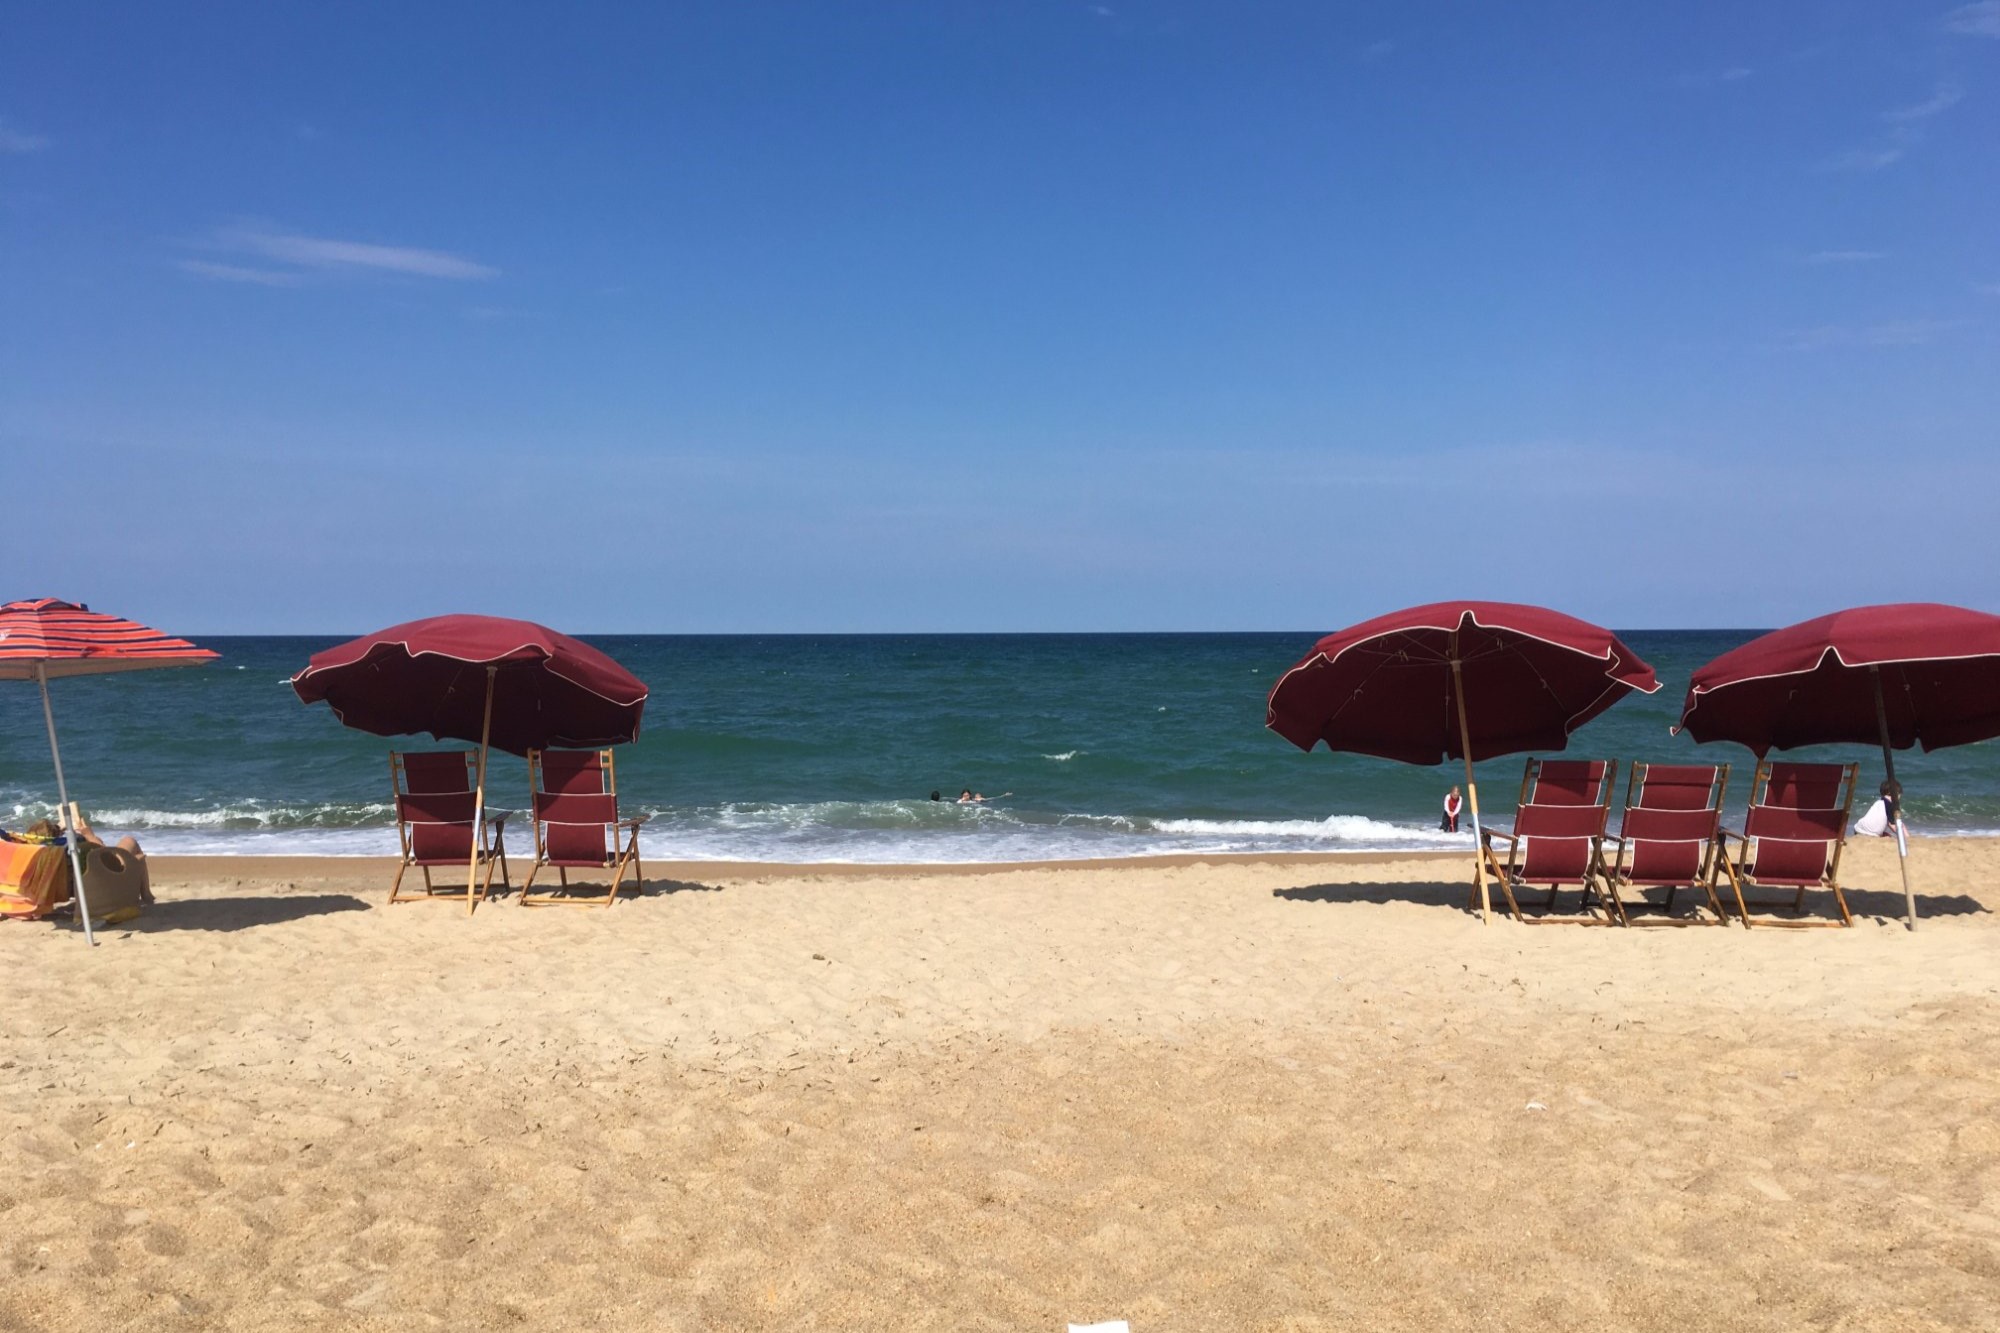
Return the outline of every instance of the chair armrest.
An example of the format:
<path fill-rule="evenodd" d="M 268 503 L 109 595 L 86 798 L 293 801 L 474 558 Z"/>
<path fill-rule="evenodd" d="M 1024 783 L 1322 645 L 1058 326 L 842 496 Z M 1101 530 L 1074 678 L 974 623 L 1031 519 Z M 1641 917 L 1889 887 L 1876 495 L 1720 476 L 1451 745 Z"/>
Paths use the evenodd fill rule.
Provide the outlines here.
<path fill-rule="evenodd" d="M 640 815 L 620 819 L 615 825 L 620 828 L 637 828 L 645 824 L 652 817 L 649 815 Z"/>
<path fill-rule="evenodd" d="M 506 809 L 493 810 L 489 808 L 483 812 L 483 819 L 486 824 L 497 830 L 502 828 L 507 820 L 519 812 Z"/>
<path fill-rule="evenodd" d="M 1520 835 L 1512 831 L 1501 832 L 1488 827 L 1482 826 L 1481 831 L 1482 840 L 1490 845 L 1491 841 L 1496 838 L 1504 839 L 1513 844 L 1518 844 Z"/>

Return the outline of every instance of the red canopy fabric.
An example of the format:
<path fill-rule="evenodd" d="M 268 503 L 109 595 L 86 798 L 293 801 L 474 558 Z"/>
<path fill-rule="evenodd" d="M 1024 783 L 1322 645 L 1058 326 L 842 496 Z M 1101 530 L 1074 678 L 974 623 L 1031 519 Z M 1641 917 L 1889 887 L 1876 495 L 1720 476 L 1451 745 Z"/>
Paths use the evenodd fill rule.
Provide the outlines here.
<path fill-rule="evenodd" d="M 1891 745 L 1899 750 L 1919 743 L 1926 751 L 2000 736 L 2000 616 L 1943 604 L 1913 603 L 1870 606 L 1841 611 L 1768 633 L 1718 657 L 1694 673 L 1677 730 L 1686 730 L 1696 741 L 1737 741 L 1758 754 L 1821 743 L 1881 743 L 1873 668 L 1878 670 Z"/>
<path fill-rule="evenodd" d="M 1461 661 L 1473 761 L 1527 750 L 1561 750 L 1574 729 L 1603 712 L 1633 688 L 1649 693 L 1658 688 L 1652 668 L 1608 630 L 1545 608 L 1505 603 L 1464 601 L 1421 606 L 1385 615 L 1328 636 L 1277 682 L 1269 697 L 1267 726 L 1304 750 L 1324 741 L 1330 748 L 1426 766 L 1462 757 L 1451 666 L 1454 653 Z"/>
<path fill-rule="evenodd" d="M 217 654 L 149 627 L 54 598 L 13 601 L 0 606 L 0 679 L 34 679 L 39 666 L 48 678 L 191 665 L 215 659 Z"/>
<path fill-rule="evenodd" d="M 607 655 L 574 639 L 529 621 L 453 614 L 398 625 L 315 654 L 290 683 L 307 704 L 325 699 L 344 725 L 384 736 L 428 732 L 437 738 L 480 742 L 489 668 L 494 666 L 491 745 L 519 756 L 531 748 L 603 746 L 628 742 L 637 738 L 648 688 Z"/>

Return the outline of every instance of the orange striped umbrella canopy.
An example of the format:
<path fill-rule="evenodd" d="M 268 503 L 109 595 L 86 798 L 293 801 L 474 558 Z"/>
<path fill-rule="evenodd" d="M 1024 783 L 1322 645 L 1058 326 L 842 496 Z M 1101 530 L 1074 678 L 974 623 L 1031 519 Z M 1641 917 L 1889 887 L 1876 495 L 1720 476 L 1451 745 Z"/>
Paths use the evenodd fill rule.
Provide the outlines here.
<path fill-rule="evenodd" d="M 0 679 L 50 678 L 198 664 L 214 659 L 218 654 L 144 625 L 53 598 L 14 601 L 0 606 Z"/>

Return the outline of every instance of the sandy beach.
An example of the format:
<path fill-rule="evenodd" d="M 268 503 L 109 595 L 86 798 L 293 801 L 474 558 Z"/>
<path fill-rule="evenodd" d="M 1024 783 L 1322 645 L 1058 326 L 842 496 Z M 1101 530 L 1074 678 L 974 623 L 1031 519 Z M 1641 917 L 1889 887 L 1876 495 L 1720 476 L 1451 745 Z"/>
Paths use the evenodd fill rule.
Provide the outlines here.
<path fill-rule="evenodd" d="M 384 861 L 159 860 L 157 909 L 89 950 L 67 929 L 0 925 L 10 1001 L 0 1036 L 0 1328 L 1042 1329 L 1122 1317 L 1135 1329 L 1973 1329 L 2000 1327 L 2000 840 L 1924 840 L 1914 850 L 1925 922 L 1907 935 L 1891 848 L 1851 848 L 1855 930 L 1485 928 L 1461 911 L 1466 857 L 1197 861 L 951 872 L 651 864 L 645 896 L 607 911 L 385 904 Z"/>

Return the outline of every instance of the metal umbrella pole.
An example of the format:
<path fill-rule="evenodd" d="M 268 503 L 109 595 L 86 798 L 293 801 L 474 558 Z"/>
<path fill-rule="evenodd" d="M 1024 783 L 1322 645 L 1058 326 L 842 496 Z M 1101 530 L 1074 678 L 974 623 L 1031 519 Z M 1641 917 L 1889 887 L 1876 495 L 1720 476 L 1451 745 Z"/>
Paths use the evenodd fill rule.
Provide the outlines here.
<path fill-rule="evenodd" d="M 1466 772 L 1467 802 L 1471 817 L 1475 842 L 1475 883 L 1479 896 L 1483 924 L 1490 924 L 1491 916 L 1490 890 L 1485 873 L 1485 851 L 1465 706 L 1461 659 L 1458 654 L 1458 634 L 1453 630 L 1450 641 L 1450 661 L 1463 759 Z"/>
<path fill-rule="evenodd" d="M 491 722 L 497 667 L 489 664 L 486 669 L 486 686 L 481 740 L 478 755 L 471 856 L 469 867 L 467 896 L 468 916 L 476 910 L 477 901 L 475 895 L 484 827 L 484 792 L 488 762 Z"/>
<path fill-rule="evenodd" d="M 71 863 L 76 910 L 82 922 L 87 942 L 94 947 L 95 942 L 86 898 L 78 834 L 73 824 L 47 683 L 46 664 L 37 662 L 35 669 L 57 781 L 60 806 L 60 821 L 64 829 L 69 859 Z"/>
<path fill-rule="evenodd" d="M 1896 787 L 1897 795 L 1891 800 L 1899 859 L 1898 863 L 1905 895 L 1907 928 L 1913 932 L 1916 928 L 1916 905 L 1907 866 L 1907 834 L 1902 815 L 1902 801 L 1899 782 Z M 1886 776 L 1891 783 L 1896 782 L 1890 731 L 1886 711 L 1886 705 L 1879 666 L 1871 665 L 1869 669 L 1873 690 Z"/>

